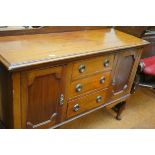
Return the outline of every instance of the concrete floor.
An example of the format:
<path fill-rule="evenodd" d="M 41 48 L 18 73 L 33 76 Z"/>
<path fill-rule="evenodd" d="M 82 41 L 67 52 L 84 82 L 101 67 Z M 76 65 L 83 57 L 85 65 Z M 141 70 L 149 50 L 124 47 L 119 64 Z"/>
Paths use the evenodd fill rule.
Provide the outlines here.
<path fill-rule="evenodd" d="M 125 111 L 123 112 L 121 121 L 117 121 L 115 118 L 115 113 L 111 110 L 101 109 L 97 111 L 80 118 L 71 122 L 60 127 L 62 129 L 121 129 L 147 129 L 147 128 L 151 129 L 155 128 L 155 91 L 153 90 L 148 89 L 144 88 L 139 88 L 135 94 L 131 96 L 129 100 L 127 102 L 127 106 Z"/>

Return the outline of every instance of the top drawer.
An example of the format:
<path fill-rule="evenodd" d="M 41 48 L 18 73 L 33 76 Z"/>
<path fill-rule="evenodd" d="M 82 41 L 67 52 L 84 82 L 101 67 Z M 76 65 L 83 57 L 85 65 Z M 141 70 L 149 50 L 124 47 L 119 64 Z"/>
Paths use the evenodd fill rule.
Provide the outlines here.
<path fill-rule="evenodd" d="M 113 59 L 114 61 L 114 55 L 106 55 L 104 56 L 95 57 L 91 58 L 82 60 L 74 62 L 73 67 L 72 76 L 72 80 L 74 80 L 83 77 L 81 76 L 91 75 L 91 74 L 103 71 L 110 70 L 112 69 Z"/>

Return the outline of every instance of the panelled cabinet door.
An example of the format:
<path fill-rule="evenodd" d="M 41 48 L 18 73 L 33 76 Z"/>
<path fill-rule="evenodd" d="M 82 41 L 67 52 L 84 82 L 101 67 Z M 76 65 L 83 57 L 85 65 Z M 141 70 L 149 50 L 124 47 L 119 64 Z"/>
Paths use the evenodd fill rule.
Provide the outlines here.
<path fill-rule="evenodd" d="M 54 67 L 52 68 L 43 69 L 39 70 L 35 70 L 28 72 L 24 73 L 22 76 L 22 87 L 23 92 L 22 101 L 23 110 L 22 115 L 23 116 L 22 123 L 24 128 L 47 128 L 52 126 L 60 121 L 64 115 L 63 112 L 66 107 L 64 104 L 64 86 L 63 88 L 64 83 L 63 72 L 65 67 Z"/>
<path fill-rule="evenodd" d="M 112 81 L 112 97 L 114 98 L 118 98 L 128 93 L 130 93 L 131 88 L 136 72 L 137 67 L 139 62 L 141 50 L 140 49 L 138 53 L 136 50 L 128 50 L 128 51 L 121 53 L 116 56 L 117 63 L 116 64 L 115 70 Z"/>

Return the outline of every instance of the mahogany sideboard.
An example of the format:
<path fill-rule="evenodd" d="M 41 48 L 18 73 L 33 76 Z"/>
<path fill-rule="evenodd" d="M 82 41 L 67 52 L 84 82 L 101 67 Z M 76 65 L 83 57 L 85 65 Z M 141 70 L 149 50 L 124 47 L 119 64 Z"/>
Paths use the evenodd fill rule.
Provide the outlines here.
<path fill-rule="evenodd" d="M 112 28 L 102 28 L 104 29 L 56 33 L 40 34 L 29 35 L 11 36 L 0 37 L 0 94 L 0 119 L 4 124 L 6 128 L 56 128 L 63 124 L 89 113 L 104 107 L 111 107 L 126 100 L 129 96 L 143 48 L 148 42 Z"/>

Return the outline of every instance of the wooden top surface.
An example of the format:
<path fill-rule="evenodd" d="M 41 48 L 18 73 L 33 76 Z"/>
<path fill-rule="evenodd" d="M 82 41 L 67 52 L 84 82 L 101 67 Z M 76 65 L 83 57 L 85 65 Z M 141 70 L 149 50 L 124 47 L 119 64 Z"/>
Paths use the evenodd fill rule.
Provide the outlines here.
<path fill-rule="evenodd" d="M 28 66 L 33 65 L 54 61 L 71 58 L 87 55 L 98 53 L 102 52 L 102 53 L 110 51 L 119 49 L 123 49 L 131 47 L 141 46 L 149 43 L 143 40 L 111 28 L 105 28 L 107 29 L 93 30 L 89 30 L 72 32 L 56 33 L 43 34 L 29 35 L 14 36 L 0 37 L 0 61 L 9 69 L 7 70 L 12 70 Z"/>

